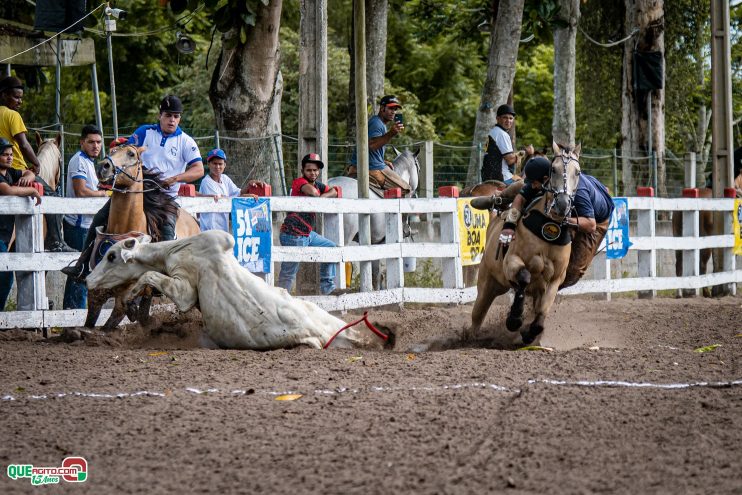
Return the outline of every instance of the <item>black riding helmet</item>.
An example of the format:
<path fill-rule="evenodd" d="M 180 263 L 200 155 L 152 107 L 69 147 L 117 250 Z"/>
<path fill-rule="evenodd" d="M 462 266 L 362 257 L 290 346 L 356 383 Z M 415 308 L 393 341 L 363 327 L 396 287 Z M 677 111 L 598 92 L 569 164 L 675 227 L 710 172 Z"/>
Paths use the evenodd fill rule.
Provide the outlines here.
<path fill-rule="evenodd" d="M 544 181 L 544 177 L 548 177 L 550 174 L 551 164 L 548 159 L 542 156 L 535 156 L 527 161 L 524 168 L 524 173 L 527 182 L 534 181 Z"/>

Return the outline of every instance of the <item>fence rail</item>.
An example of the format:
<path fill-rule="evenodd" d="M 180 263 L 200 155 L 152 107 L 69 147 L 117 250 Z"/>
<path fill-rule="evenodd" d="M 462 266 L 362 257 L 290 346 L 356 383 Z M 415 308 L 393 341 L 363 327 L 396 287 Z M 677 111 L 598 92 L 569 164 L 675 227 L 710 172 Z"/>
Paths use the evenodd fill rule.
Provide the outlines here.
<path fill-rule="evenodd" d="M 362 200 L 274 197 L 270 201 L 273 214 L 291 211 L 311 211 L 324 214 L 325 226 L 334 225 L 337 248 L 307 248 L 274 246 L 272 252 L 273 262 L 289 261 L 338 263 L 338 286 L 344 287 L 344 262 L 386 260 L 387 290 L 352 293 L 337 296 L 305 296 L 327 310 L 334 311 L 403 303 L 466 303 L 476 300 L 476 287 L 464 287 L 459 246 L 459 231 L 456 198 Z M 637 273 L 618 279 L 611 279 L 611 261 L 597 256 L 594 277 L 561 292 L 565 294 L 614 293 L 645 290 L 651 294 L 664 289 L 697 289 L 710 285 L 730 284 L 733 292 L 742 280 L 742 270 L 736 269 L 736 258 L 730 254 L 734 241 L 731 230 L 733 199 L 710 199 L 629 197 L 629 208 L 636 230 L 630 250 L 638 253 Z M 18 310 L 0 313 L 0 328 L 45 328 L 83 325 L 85 310 L 49 310 L 44 272 L 60 269 L 76 259 L 77 253 L 43 253 L 42 218 L 43 213 L 71 213 L 94 214 L 104 203 L 106 198 L 84 198 L 78 199 L 45 197 L 41 205 L 35 207 L 28 198 L 0 197 L 0 208 L 7 214 L 16 216 L 16 253 L 0 253 L 0 271 L 15 271 L 18 284 Z M 342 215 L 348 213 L 366 214 L 385 213 L 388 218 L 387 243 L 373 246 L 342 246 Z M 437 258 L 441 260 L 443 288 L 405 287 L 402 258 Z M 440 236 L 425 242 L 402 242 L 402 218 L 405 213 L 424 214 L 440 226 Z M 655 235 L 658 211 L 682 211 L 685 236 L 681 239 Z M 682 277 L 659 277 L 657 269 L 657 253 L 662 250 L 682 250 L 685 263 Z M 701 276 L 698 261 L 702 248 L 722 248 L 726 253 L 723 270 Z M 229 201 L 214 202 L 212 198 L 178 198 L 181 205 L 191 213 L 232 211 Z M 724 235 L 701 237 L 698 231 L 698 216 L 701 211 L 723 212 Z"/>

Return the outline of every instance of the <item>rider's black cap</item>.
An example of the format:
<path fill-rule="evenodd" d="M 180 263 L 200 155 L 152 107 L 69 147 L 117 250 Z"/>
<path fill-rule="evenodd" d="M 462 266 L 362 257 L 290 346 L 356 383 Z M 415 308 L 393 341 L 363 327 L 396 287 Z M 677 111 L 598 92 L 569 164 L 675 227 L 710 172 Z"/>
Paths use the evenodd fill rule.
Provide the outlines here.
<path fill-rule="evenodd" d="M 160 104 L 160 112 L 181 113 L 183 112 L 183 106 L 181 100 L 177 96 L 171 95 L 166 95 L 162 100 Z"/>
<path fill-rule="evenodd" d="M 1 152 L 8 148 L 12 148 L 12 146 L 14 145 L 4 138 L 0 138 L 0 152 Z"/>
<path fill-rule="evenodd" d="M 524 174 L 527 181 L 543 181 L 544 177 L 548 177 L 550 174 L 551 164 L 548 159 L 542 156 L 536 156 L 527 161 L 524 167 Z"/>
<path fill-rule="evenodd" d="M 496 112 L 496 116 L 499 117 L 503 115 L 509 114 L 515 116 L 516 116 L 516 112 L 512 106 L 507 104 L 503 104 L 498 107 Z"/>

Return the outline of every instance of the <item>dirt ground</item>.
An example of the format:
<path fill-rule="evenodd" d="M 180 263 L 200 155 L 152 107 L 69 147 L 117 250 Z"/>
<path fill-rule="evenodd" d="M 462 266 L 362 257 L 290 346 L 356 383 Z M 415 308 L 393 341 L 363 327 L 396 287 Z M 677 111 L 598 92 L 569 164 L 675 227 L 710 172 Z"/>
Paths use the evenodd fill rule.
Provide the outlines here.
<path fill-rule="evenodd" d="M 560 297 L 551 311 L 542 343 L 553 351 L 505 351 L 471 345 L 442 351 L 419 352 L 427 342 L 456 338 L 469 321 L 471 307 L 407 307 L 403 312 L 370 310 L 371 320 L 394 331 L 397 340 L 393 351 L 356 351 L 295 349 L 267 352 L 200 349 L 197 314 L 160 315 L 164 328 L 182 332 L 151 335 L 134 326 L 108 336 L 92 335 L 72 343 L 19 330 L 0 332 L 0 412 L 4 425 L 0 431 L 0 494 L 15 493 L 287 493 L 296 494 L 483 493 L 733 493 L 742 494 L 742 323 L 742 296 L 715 299 L 597 300 Z M 68 456 L 82 456 L 88 461 L 88 479 L 83 483 L 64 483 L 45 488 L 32 486 L 30 479 L 9 479 L 7 465 L 58 466 Z M 503 331 L 506 305 L 498 300 L 485 325 L 491 332 Z M 303 394 L 294 401 L 275 400 L 285 393 Z M 708 353 L 695 351 L 716 344 Z"/>

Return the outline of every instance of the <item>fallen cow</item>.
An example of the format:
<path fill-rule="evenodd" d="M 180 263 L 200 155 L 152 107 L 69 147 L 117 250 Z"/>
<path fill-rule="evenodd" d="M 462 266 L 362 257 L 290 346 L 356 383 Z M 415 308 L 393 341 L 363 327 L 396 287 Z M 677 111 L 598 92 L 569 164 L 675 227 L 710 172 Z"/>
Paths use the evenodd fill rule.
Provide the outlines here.
<path fill-rule="evenodd" d="M 212 341 L 223 348 L 266 350 L 304 345 L 319 349 L 330 343 L 333 348 L 344 348 L 382 346 L 383 342 L 369 331 L 349 328 L 332 340 L 333 336 L 347 324 L 310 302 L 292 297 L 285 289 L 271 286 L 239 265 L 233 254 L 234 240 L 228 233 L 214 229 L 189 238 L 151 244 L 149 236 L 126 239 L 113 245 L 86 280 L 90 289 L 106 288 L 110 289 L 135 282 L 124 297 L 130 301 L 146 286 L 154 287 L 174 301 L 179 310 L 186 311 L 195 306 L 199 307 L 203 317 L 205 332 Z"/>

